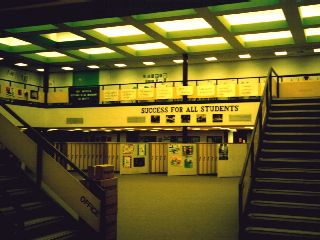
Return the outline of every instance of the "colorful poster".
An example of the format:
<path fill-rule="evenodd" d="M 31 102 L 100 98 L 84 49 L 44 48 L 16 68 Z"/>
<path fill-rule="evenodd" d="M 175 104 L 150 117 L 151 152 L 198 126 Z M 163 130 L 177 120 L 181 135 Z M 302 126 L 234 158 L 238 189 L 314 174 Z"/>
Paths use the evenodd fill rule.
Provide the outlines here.
<path fill-rule="evenodd" d="M 132 157 L 130 156 L 123 156 L 123 163 L 122 164 L 123 168 L 131 168 L 132 166 Z"/>
<path fill-rule="evenodd" d="M 124 144 L 123 147 L 123 154 L 133 154 L 134 150 L 134 144 Z"/>
<path fill-rule="evenodd" d="M 181 149 L 179 144 L 169 144 L 168 147 L 169 153 L 172 154 L 181 154 Z"/>
<path fill-rule="evenodd" d="M 170 160 L 170 166 L 175 167 L 181 167 L 183 166 L 182 161 L 182 160 L 181 156 L 177 156 L 173 155 L 172 157 L 171 155 L 169 162 Z"/>

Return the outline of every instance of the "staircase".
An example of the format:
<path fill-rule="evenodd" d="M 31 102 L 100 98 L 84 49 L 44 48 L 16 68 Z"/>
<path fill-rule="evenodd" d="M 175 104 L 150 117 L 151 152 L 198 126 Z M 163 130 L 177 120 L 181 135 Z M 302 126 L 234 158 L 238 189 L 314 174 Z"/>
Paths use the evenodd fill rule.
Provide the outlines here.
<path fill-rule="evenodd" d="M 243 240 L 311 240 L 320 239 L 320 99 L 276 99 L 272 101 L 265 131 L 262 138 L 263 139 L 259 159 L 257 159 L 255 172 L 248 209 L 245 219 L 245 228 L 243 236 Z"/>
<path fill-rule="evenodd" d="M 7 240 L 81 240 L 96 239 L 93 233 L 83 224 L 75 220 L 63 209 L 43 192 L 36 185 L 25 173 L 20 167 L 18 161 L 11 157 L 9 152 L 0 150 L 0 239 Z"/>

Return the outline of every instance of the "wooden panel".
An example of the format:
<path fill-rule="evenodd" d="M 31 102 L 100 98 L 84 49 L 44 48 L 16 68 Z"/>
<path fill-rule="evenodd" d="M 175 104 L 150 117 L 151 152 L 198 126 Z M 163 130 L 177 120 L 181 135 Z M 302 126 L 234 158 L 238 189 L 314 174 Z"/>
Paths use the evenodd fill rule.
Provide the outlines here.
<path fill-rule="evenodd" d="M 97 231 L 99 231 L 99 223 L 100 201 L 75 178 L 70 174 L 58 163 L 50 156 L 44 152 L 43 155 L 43 182 L 54 192 L 71 208 L 78 213 L 80 217 L 86 221 L 89 225 Z M 87 203 L 83 202 L 87 199 L 96 211 L 92 211 L 92 208 L 88 207 Z"/>

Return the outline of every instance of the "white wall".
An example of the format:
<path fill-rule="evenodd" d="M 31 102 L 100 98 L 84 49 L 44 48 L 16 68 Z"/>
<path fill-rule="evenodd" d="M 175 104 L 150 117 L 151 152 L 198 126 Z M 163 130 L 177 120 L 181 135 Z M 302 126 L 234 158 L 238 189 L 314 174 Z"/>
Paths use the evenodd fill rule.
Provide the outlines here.
<path fill-rule="evenodd" d="M 195 80 L 219 78 L 249 77 L 266 76 L 270 68 L 272 66 L 279 75 L 316 73 L 320 72 L 318 65 L 320 61 L 320 55 L 318 56 L 284 57 L 279 58 L 255 60 L 246 60 L 227 62 L 216 62 L 197 64 L 189 64 L 188 78 L 191 80 Z M 148 67 L 142 68 L 125 69 L 104 70 L 100 71 L 100 84 L 114 84 L 137 83 L 144 83 L 146 79 L 142 76 L 150 74 L 160 74 L 167 73 L 167 81 L 182 81 L 182 64 L 178 64 L 173 66 Z M 51 74 L 49 80 L 54 86 L 72 86 L 72 72 L 64 72 Z"/>
<path fill-rule="evenodd" d="M 37 73 L 26 71 L 22 69 L 15 68 L 11 68 L 4 66 L 0 66 L 0 79 L 10 80 L 13 81 L 40 86 L 43 86 L 43 76 L 41 73 Z"/>

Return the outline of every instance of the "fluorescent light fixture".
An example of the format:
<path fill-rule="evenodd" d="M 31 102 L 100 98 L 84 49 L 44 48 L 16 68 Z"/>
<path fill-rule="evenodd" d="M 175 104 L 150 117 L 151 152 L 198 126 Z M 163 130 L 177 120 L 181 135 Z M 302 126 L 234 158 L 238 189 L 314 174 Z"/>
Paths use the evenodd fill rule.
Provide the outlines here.
<path fill-rule="evenodd" d="M 177 60 L 173 60 L 173 62 L 178 64 L 183 63 L 183 60 L 181 59 L 175 59 Z"/>
<path fill-rule="evenodd" d="M 188 30 L 205 29 L 212 28 L 211 25 L 202 18 L 195 18 L 191 19 L 175 20 L 171 21 L 157 22 L 153 23 L 162 29 L 167 32 L 182 31 Z"/>
<path fill-rule="evenodd" d="M 102 28 L 98 28 L 94 29 L 96 31 L 108 37 L 120 37 L 125 36 L 140 35 L 145 34 L 145 33 L 132 25 L 126 25 L 124 26 L 119 26 Z"/>
<path fill-rule="evenodd" d="M 123 129 L 119 128 L 121 129 L 113 129 L 116 131 L 121 131 Z"/>
<path fill-rule="evenodd" d="M 70 71 L 74 69 L 71 67 L 61 67 L 62 70 Z"/>
<path fill-rule="evenodd" d="M 70 132 L 74 132 L 76 130 L 72 129 L 67 130 Z"/>
<path fill-rule="evenodd" d="M 149 131 L 153 132 L 158 132 L 160 130 L 155 129 L 153 129 Z"/>
<path fill-rule="evenodd" d="M 136 128 L 128 127 L 130 128 L 123 128 L 126 130 L 132 130 Z"/>
<path fill-rule="evenodd" d="M 161 49 L 167 48 L 169 47 L 164 44 L 160 42 L 156 42 L 154 43 L 137 44 L 127 45 L 127 46 L 132 49 L 138 51 L 148 50 Z"/>
<path fill-rule="evenodd" d="M 91 132 L 88 130 L 83 130 L 83 132 Z"/>
<path fill-rule="evenodd" d="M 320 28 L 309 28 L 304 30 L 306 36 L 311 36 L 320 35 Z"/>
<path fill-rule="evenodd" d="M 301 17 L 304 18 L 320 16 L 320 4 L 317 4 L 313 5 L 303 6 L 299 7 Z"/>
<path fill-rule="evenodd" d="M 99 69 L 100 67 L 96 65 L 88 65 L 87 67 L 91 69 Z"/>
<path fill-rule="evenodd" d="M 55 42 L 66 42 L 73 41 L 86 40 L 86 39 L 82 37 L 77 35 L 70 32 L 59 32 L 61 33 L 56 33 L 44 34 L 40 35 L 51 40 Z"/>
<path fill-rule="evenodd" d="M 154 65 L 156 64 L 153 62 L 143 62 L 144 65 L 149 65 L 147 66 Z"/>
<path fill-rule="evenodd" d="M 187 46 L 192 46 L 207 45 L 224 44 L 228 42 L 222 37 L 214 37 L 212 38 L 205 38 L 195 39 L 185 40 L 181 40 L 181 42 Z"/>
<path fill-rule="evenodd" d="M 0 57 L 0 60 L 4 60 L 4 58 L 2 57 Z"/>
<path fill-rule="evenodd" d="M 84 52 L 84 53 L 92 55 L 99 54 L 112 53 L 116 51 L 110 49 L 106 47 L 101 47 L 99 48 L 91 48 L 83 49 L 79 49 L 79 51 Z"/>
<path fill-rule="evenodd" d="M 30 45 L 31 43 L 21 40 L 17 38 L 11 37 L 3 37 L 5 38 L 0 38 L 0 43 L 5 45 L 14 47 L 15 46 L 19 46 Z"/>
<path fill-rule="evenodd" d="M 151 129 L 161 130 L 163 128 L 159 127 L 155 127 Z"/>
<path fill-rule="evenodd" d="M 131 132 L 136 131 L 133 129 L 131 129 L 126 131 Z"/>
<path fill-rule="evenodd" d="M 58 52 L 54 52 L 55 51 L 51 52 L 43 52 L 35 53 L 38 55 L 49 58 L 62 57 L 66 56 L 67 55 Z"/>
<path fill-rule="evenodd" d="M 250 12 L 237 14 L 225 15 L 223 16 L 230 25 L 239 25 L 257 23 L 280 21 L 286 20 L 285 16 L 282 9 L 277 9 L 273 10 L 268 10 L 264 11 Z"/>
<path fill-rule="evenodd" d="M 208 61 L 216 61 L 218 59 L 215 57 L 206 57 L 205 60 Z"/>
<path fill-rule="evenodd" d="M 147 131 L 147 129 L 139 129 L 142 131 Z"/>
<path fill-rule="evenodd" d="M 269 32 L 263 33 L 251 34 L 239 35 L 239 38 L 243 40 L 245 42 L 250 42 L 267 40 L 280 39 L 287 38 L 291 38 L 292 36 L 291 32 L 289 31 L 281 31 L 277 32 Z"/>
<path fill-rule="evenodd" d="M 251 129 L 251 130 L 255 128 L 251 126 L 246 126 L 243 128 L 247 129 Z"/>
<path fill-rule="evenodd" d="M 90 129 L 90 131 L 98 131 L 98 129 L 92 128 L 94 129 Z"/>
<path fill-rule="evenodd" d="M 53 128 L 49 129 L 48 128 L 47 132 L 53 131 L 57 131 L 59 129 Z"/>
<path fill-rule="evenodd" d="M 315 53 L 320 53 L 320 48 L 317 48 L 313 50 Z"/>
<path fill-rule="evenodd" d="M 192 128 L 192 130 L 202 130 L 199 128 Z"/>
<path fill-rule="evenodd" d="M 122 63 L 118 63 L 116 64 L 113 65 L 120 68 L 127 67 L 127 65 Z"/>
<path fill-rule="evenodd" d="M 277 56 L 283 56 L 287 55 L 287 51 L 281 51 L 273 53 Z"/>
<path fill-rule="evenodd" d="M 17 63 L 14 65 L 22 67 L 28 66 L 28 64 L 24 63 Z"/>
<path fill-rule="evenodd" d="M 247 59 L 251 58 L 251 55 L 249 54 L 242 54 L 237 56 L 239 56 L 239 58 L 243 59 Z"/>
<path fill-rule="evenodd" d="M 77 131 L 81 131 L 83 129 L 81 128 L 76 128 L 73 130 Z"/>
<path fill-rule="evenodd" d="M 103 131 L 105 132 L 111 132 L 112 130 L 107 129 L 105 130 Z"/>
<path fill-rule="evenodd" d="M 173 131 L 175 129 L 171 128 L 166 128 L 163 130 L 169 131 Z"/>
<path fill-rule="evenodd" d="M 46 71 L 42 68 L 35 69 L 39 72 L 43 72 Z"/>

